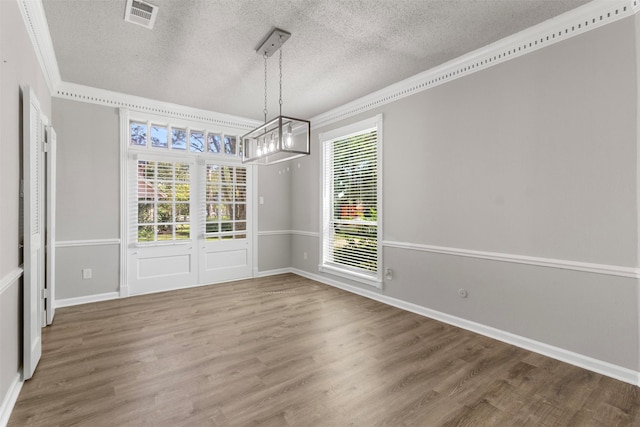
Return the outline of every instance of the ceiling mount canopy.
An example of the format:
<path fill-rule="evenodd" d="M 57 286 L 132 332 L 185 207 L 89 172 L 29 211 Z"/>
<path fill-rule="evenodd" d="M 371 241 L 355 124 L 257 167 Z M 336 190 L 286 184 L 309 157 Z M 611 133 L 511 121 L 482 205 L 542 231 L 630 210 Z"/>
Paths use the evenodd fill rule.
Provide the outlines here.
<path fill-rule="evenodd" d="M 287 41 L 291 34 L 283 30 L 275 28 L 256 51 L 264 58 L 265 89 L 264 94 L 265 105 L 263 110 L 265 123 L 243 136 L 241 141 L 242 147 L 242 159 L 243 163 L 261 164 L 265 165 L 278 163 L 310 154 L 310 121 L 282 115 L 282 45 Z M 280 115 L 267 122 L 267 59 L 279 50 L 280 90 L 279 99 Z"/>

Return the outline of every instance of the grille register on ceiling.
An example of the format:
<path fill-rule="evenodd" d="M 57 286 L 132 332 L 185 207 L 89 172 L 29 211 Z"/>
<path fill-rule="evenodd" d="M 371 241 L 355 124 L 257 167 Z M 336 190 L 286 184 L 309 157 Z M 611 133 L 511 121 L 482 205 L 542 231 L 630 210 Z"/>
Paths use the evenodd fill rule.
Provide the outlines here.
<path fill-rule="evenodd" d="M 137 0 L 127 0 L 125 15 L 125 21 L 133 23 L 151 29 L 153 28 L 157 15 L 158 7 L 143 1 Z"/>

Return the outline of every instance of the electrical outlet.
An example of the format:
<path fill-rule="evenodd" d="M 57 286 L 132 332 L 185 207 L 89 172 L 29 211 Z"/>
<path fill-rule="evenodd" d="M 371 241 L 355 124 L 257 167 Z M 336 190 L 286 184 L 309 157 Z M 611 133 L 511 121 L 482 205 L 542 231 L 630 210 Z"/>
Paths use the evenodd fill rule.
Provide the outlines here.
<path fill-rule="evenodd" d="M 82 275 L 83 279 L 91 279 L 92 277 L 92 269 L 90 268 L 86 268 L 82 270 Z"/>
<path fill-rule="evenodd" d="M 303 259 L 306 260 L 308 259 L 308 255 L 307 252 L 304 252 L 303 255 Z"/>

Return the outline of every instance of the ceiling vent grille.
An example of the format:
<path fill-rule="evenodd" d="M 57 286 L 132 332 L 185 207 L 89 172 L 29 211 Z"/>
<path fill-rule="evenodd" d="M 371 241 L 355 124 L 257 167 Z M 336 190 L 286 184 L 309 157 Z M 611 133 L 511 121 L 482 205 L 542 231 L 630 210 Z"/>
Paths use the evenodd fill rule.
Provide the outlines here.
<path fill-rule="evenodd" d="M 140 25 L 147 28 L 152 29 L 154 25 L 158 11 L 158 7 L 146 2 L 137 0 L 127 0 L 125 16 L 125 21 Z"/>

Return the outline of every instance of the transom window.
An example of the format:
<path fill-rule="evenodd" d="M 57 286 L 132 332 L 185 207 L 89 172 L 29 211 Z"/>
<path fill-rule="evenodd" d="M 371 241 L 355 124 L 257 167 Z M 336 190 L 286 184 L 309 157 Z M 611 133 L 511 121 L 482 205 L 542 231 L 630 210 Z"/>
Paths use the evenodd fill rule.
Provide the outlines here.
<path fill-rule="evenodd" d="M 156 123 L 152 121 L 146 122 L 132 119 L 129 123 L 130 147 L 148 147 L 156 149 L 173 150 L 177 152 L 205 153 L 220 154 L 230 156 L 241 156 L 241 149 L 237 135 L 229 135 L 204 129 L 193 129 Z"/>

